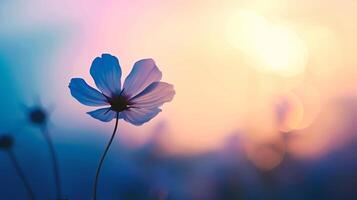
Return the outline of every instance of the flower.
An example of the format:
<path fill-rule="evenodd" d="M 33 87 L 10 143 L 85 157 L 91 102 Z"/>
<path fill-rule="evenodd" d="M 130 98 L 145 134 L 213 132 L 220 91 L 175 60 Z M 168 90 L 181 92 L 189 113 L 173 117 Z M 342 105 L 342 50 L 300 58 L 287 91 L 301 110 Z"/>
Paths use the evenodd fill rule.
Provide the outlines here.
<path fill-rule="evenodd" d="M 72 96 L 81 103 L 88 106 L 108 106 L 87 113 L 94 118 L 104 122 L 108 122 L 117 117 L 135 125 L 141 125 L 156 116 L 161 110 L 159 107 L 172 100 L 175 94 L 173 85 L 160 81 L 162 76 L 161 72 L 156 65 L 153 59 L 144 59 L 140 60 L 135 63 L 131 72 L 126 78 L 122 88 L 121 83 L 121 76 L 122 74 L 118 59 L 110 54 L 102 54 L 102 56 L 95 58 L 91 65 L 90 72 L 97 87 L 101 92 L 88 85 L 82 78 L 75 78 L 71 79 L 69 86 Z"/>
<path fill-rule="evenodd" d="M 36 107 L 31 108 L 28 113 L 28 118 L 31 123 L 37 125 L 43 125 L 47 123 L 47 113 L 45 109 L 40 106 L 36 106 Z"/>
<path fill-rule="evenodd" d="M 0 137 L 0 149 L 7 150 L 9 150 L 13 145 L 13 138 L 9 135 L 4 135 Z"/>

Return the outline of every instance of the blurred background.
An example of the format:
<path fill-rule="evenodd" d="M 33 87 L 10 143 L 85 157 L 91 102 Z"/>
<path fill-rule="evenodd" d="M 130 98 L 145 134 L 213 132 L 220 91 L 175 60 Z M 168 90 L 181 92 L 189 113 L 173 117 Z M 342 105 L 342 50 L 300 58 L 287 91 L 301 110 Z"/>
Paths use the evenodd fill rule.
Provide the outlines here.
<path fill-rule="evenodd" d="M 357 1 L 351 0 L 267 0 L 181 1 L 177 0 L 91 1 L 6 0 L 0 2 L 0 137 L 6 134 L 14 138 L 12 150 L 38 199 L 55 199 L 55 188 L 48 148 L 39 128 L 29 116 L 34 109 L 41 109 L 46 115 L 48 128 L 58 154 L 63 194 L 70 199 L 90 199 L 93 179 L 97 163 L 114 127 L 114 123 L 103 123 L 85 114 L 93 108 L 83 106 L 71 97 L 68 87 L 70 78 L 82 77 L 94 86 L 89 70 L 92 60 L 104 52 L 118 56 L 125 77 L 138 59 L 153 58 L 163 73 L 163 80 L 175 85 L 176 95 L 172 102 L 164 105 L 161 113 L 147 124 L 139 127 L 120 121 L 118 134 L 103 167 L 99 187 L 99 199 L 160 199 L 209 200 L 254 199 L 357 199 L 357 98 L 357 38 Z M 3 147 L 0 153 L 0 199 L 8 200 L 27 199 L 26 191 L 9 158 L 9 151 Z"/>

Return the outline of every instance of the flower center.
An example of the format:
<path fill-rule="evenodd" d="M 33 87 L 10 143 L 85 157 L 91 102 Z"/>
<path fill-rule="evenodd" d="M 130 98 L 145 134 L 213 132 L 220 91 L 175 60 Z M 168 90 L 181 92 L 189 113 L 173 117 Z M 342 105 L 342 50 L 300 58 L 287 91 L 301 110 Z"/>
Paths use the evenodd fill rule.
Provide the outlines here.
<path fill-rule="evenodd" d="M 113 97 L 108 100 L 111 106 L 111 110 L 118 112 L 121 112 L 129 108 L 129 104 L 128 100 L 123 96 L 119 95 Z"/>

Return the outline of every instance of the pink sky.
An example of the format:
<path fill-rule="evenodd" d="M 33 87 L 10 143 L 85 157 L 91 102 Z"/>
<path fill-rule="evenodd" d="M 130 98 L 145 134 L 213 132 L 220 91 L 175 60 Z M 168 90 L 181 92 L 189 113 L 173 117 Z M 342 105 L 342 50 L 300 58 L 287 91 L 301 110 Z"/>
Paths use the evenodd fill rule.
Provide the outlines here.
<path fill-rule="evenodd" d="M 51 66 L 50 83 L 42 89 L 49 93 L 49 99 L 61 100 L 58 106 L 61 111 L 56 117 L 65 121 L 69 120 L 83 126 L 89 126 L 97 129 L 112 130 L 112 124 L 104 124 L 93 120 L 84 113 L 90 109 L 75 102 L 69 94 L 67 85 L 71 77 L 84 77 L 92 83 L 89 74 L 90 64 L 94 58 L 105 51 L 119 57 L 124 76 L 129 73 L 133 63 L 140 59 L 150 57 L 154 59 L 163 73 L 163 80 L 174 84 L 177 94 L 173 102 L 165 105 L 160 116 L 142 127 L 134 127 L 124 123 L 120 123 L 124 130 L 121 137 L 142 140 L 149 136 L 146 132 L 163 120 L 169 124 L 168 142 L 175 151 L 200 151 L 214 148 L 221 144 L 228 135 L 239 130 L 245 138 L 256 141 L 270 141 L 277 137 L 279 128 L 275 119 L 275 104 L 277 98 L 283 98 L 287 95 L 293 103 L 285 125 L 291 128 L 300 130 L 314 124 L 322 108 L 334 99 L 341 96 L 355 96 L 357 85 L 356 51 L 357 15 L 357 2 L 352 0 L 340 1 L 281 1 L 275 0 L 253 1 L 100 1 L 62 1 L 58 3 L 38 0 L 4 5 L 2 15 L 11 20 L 4 22 L 7 28 L 3 32 L 8 33 L 46 26 L 61 26 L 67 36 L 64 42 L 56 51 L 56 55 L 44 61 L 44 65 Z M 335 145 L 333 141 L 318 140 L 329 132 L 321 133 L 324 127 L 339 127 L 340 123 L 332 122 L 321 122 L 315 130 L 318 137 L 303 142 L 312 148 L 305 147 L 297 151 L 315 154 Z"/>

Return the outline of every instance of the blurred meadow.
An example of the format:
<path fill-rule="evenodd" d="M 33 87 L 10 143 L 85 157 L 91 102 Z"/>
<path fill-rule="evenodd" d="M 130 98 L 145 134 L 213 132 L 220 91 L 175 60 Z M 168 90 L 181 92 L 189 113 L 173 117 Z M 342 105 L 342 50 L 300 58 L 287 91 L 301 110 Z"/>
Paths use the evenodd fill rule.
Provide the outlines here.
<path fill-rule="evenodd" d="M 15 155 L 37 199 L 55 199 L 55 186 L 49 152 L 41 129 L 30 115 L 36 108 L 44 112 L 49 133 L 52 137 L 59 163 L 62 192 L 69 200 L 90 199 L 93 180 L 97 163 L 114 127 L 114 122 L 102 123 L 85 113 L 94 109 L 79 104 L 71 95 L 67 85 L 72 77 L 83 77 L 93 86 L 89 68 L 94 58 L 106 52 L 118 56 L 124 78 L 138 59 L 153 58 L 163 74 L 163 81 L 174 84 L 176 95 L 172 102 L 164 105 L 161 114 L 142 126 L 134 126 L 121 120 L 116 137 L 103 167 L 97 199 L 113 200 L 126 199 L 185 200 L 286 199 L 290 200 L 343 199 L 357 199 L 357 47 L 357 0 L 245 0 L 197 1 L 162 0 L 102 1 L 2 0 L 0 6 L 0 136 L 10 135 L 13 140 L 11 152 L 6 149 L 7 142 L 0 143 L 0 200 L 28 199 L 25 188 L 11 161 L 11 155 Z"/>

